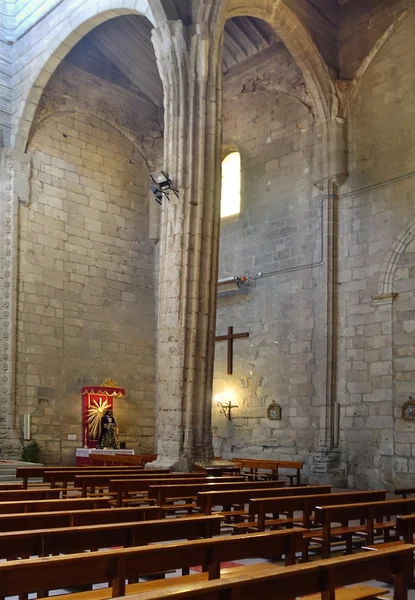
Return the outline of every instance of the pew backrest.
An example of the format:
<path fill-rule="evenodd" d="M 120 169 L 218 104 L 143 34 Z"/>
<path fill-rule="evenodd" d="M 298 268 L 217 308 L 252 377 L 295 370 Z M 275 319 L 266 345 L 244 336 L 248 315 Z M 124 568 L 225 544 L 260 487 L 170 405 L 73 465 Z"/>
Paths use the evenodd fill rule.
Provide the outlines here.
<path fill-rule="evenodd" d="M 61 483 L 66 484 L 70 482 L 74 482 L 76 476 L 80 475 L 84 476 L 89 475 L 104 475 L 104 474 L 116 476 L 138 476 L 143 474 L 145 470 L 134 467 L 133 468 L 113 469 L 110 472 L 106 471 L 103 472 L 96 469 L 86 469 L 81 471 L 80 469 L 74 470 L 63 470 L 57 469 L 54 471 L 45 471 L 43 477 L 43 481 L 49 483 L 52 488 L 56 486 L 56 484 Z"/>
<path fill-rule="evenodd" d="M 413 487 L 409 487 L 405 488 L 398 488 L 394 490 L 395 495 L 401 495 L 405 500 L 408 496 L 409 495 L 414 495 L 415 493 L 415 488 Z"/>
<path fill-rule="evenodd" d="M 150 498 L 154 498 L 158 504 L 162 505 L 166 504 L 167 499 L 178 499 L 189 498 L 197 496 L 198 492 L 205 491 L 215 491 L 261 489 L 276 489 L 284 487 L 284 482 L 277 481 L 265 482 L 245 482 L 242 477 L 231 476 L 232 481 L 223 482 L 219 481 L 214 482 L 208 481 L 200 482 L 196 483 L 172 484 L 161 483 L 157 484 L 151 484 L 148 489 L 148 494 Z"/>
<path fill-rule="evenodd" d="M 246 504 L 253 498 L 277 497 L 312 494 L 327 494 L 331 492 L 332 487 L 328 485 L 324 486 L 310 486 L 290 487 L 278 488 L 278 495 L 273 488 L 256 488 L 248 490 L 215 491 L 211 492 L 199 492 L 197 498 L 197 503 L 201 510 L 206 514 L 211 514 L 213 506 L 225 506 L 233 504 Z"/>
<path fill-rule="evenodd" d="M 404 515 L 415 511 L 415 497 L 408 499 L 403 499 L 379 501 L 375 502 L 353 503 L 342 505 L 336 505 L 320 506 L 316 507 L 316 521 L 322 523 L 343 523 L 354 520 L 367 520 L 371 521 L 376 520 L 384 516 L 397 515 Z"/>
<path fill-rule="evenodd" d="M 54 557 L 4 562 L 0 564 L 0 593 L 2 597 L 36 592 L 40 589 L 50 590 L 112 581 L 112 597 L 124 596 L 126 590 L 125 583 L 126 579 L 150 573 L 190 568 L 201 564 L 211 579 L 220 577 L 221 563 L 236 560 L 261 557 L 273 559 L 280 554 L 286 555 L 286 564 L 293 564 L 295 560 L 295 549 L 301 541 L 304 529 L 293 529 L 267 533 L 263 533 L 229 537 L 218 537 L 211 539 L 152 545 L 132 548 L 111 550 Z"/>
<path fill-rule="evenodd" d="M 337 597 L 336 588 L 376 580 L 394 579 L 394 600 L 407 600 L 408 587 L 411 583 L 412 559 L 413 546 L 409 545 L 402 546 L 381 552 L 370 552 L 333 559 L 328 559 L 272 570 L 264 574 L 255 571 L 255 564 L 249 572 L 237 573 L 222 580 L 215 580 L 185 584 L 181 586 L 168 587 L 167 580 L 165 588 L 154 591 L 129 595 L 128 600 L 240 600 L 251 600 L 256 597 L 265 600 L 273 600 L 311 596 L 332 599 Z"/>
<path fill-rule="evenodd" d="M 110 546 L 121 547 L 136 547 L 158 542 L 190 539 L 207 539 L 220 534 L 220 528 L 221 518 L 216 516 L 194 518 L 150 520 L 146 521 L 91 525 L 67 528 L 40 529 L 32 531 L 27 531 L 0 533 L 0 559 L 12 560 L 28 557 L 76 553 L 103 548 Z"/>
<path fill-rule="evenodd" d="M 102 498 L 76 498 L 45 500 L 32 500 L 8 502 L 0 502 L 0 514 L 9 514 L 21 512 L 43 512 L 65 510 L 76 510 L 102 508 L 109 507 L 109 497 L 104 497 Z"/>
<path fill-rule="evenodd" d="M 311 526 L 311 517 L 317 506 L 350 504 L 361 502 L 373 502 L 385 500 L 386 494 L 386 490 L 376 490 L 374 491 L 360 491 L 352 492 L 330 493 L 315 495 L 305 495 L 291 496 L 276 498 L 258 498 L 250 500 L 249 507 L 249 521 L 253 521 L 257 520 L 259 531 L 264 531 L 266 522 L 266 513 L 272 513 L 278 514 L 287 513 L 287 517 L 292 517 L 293 513 L 297 511 L 303 511 L 302 519 L 304 528 Z"/>
<path fill-rule="evenodd" d="M 0 532 L 18 531 L 55 528 L 62 527 L 76 527 L 80 526 L 139 521 L 160 519 L 162 516 L 161 508 L 157 506 L 146 506 L 142 507 L 127 507 L 122 509 L 116 508 L 104 508 L 72 510 L 66 510 L 51 512 L 35 512 L 7 514 L 0 515 Z"/>
<path fill-rule="evenodd" d="M 32 500 L 59 499 L 61 490 L 57 489 L 40 489 L 30 489 L 8 490 L 0 491 L 0 503 L 5 502 Z"/>
<path fill-rule="evenodd" d="M 80 487 L 82 490 L 82 496 L 86 497 L 89 489 L 108 487 L 111 491 L 115 491 L 114 486 L 111 486 L 111 481 L 137 481 L 137 487 L 134 491 L 148 490 L 146 482 L 172 481 L 180 480 L 190 481 L 202 481 L 206 480 L 208 476 L 203 476 L 199 474 L 167 474 L 163 473 L 159 474 L 155 473 L 147 474 L 118 474 L 103 474 L 81 475 L 77 474 L 75 477 L 75 487 Z M 143 487 L 140 487 L 140 482 L 143 482 Z M 123 491 L 127 491 L 126 487 Z"/>
<path fill-rule="evenodd" d="M 415 527 L 415 514 L 410 514 L 408 515 L 401 515 L 397 517 L 397 533 L 399 537 L 402 537 L 405 543 L 414 543 Z"/>

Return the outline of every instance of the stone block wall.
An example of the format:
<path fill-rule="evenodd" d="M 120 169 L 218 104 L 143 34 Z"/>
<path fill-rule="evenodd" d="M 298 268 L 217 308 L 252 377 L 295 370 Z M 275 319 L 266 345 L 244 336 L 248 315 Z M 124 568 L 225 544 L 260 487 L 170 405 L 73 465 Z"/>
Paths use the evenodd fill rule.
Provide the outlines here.
<path fill-rule="evenodd" d="M 415 152 L 414 148 L 415 80 L 415 50 L 413 42 L 415 31 L 415 19 L 413 14 L 403 21 L 370 64 L 352 101 L 350 113 L 350 178 L 340 201 L 339 354 L 338 398 L 341 404 L 341 444 L 347 455 L 347 468 L 350 485 L 361 487 L 392 486 L 413 481 L 415 469 L 412 457 L 415 428 L 413 423 L 401 420 L 401 405 L 414 391 L 414 368 L 415 350 L 411 334 L 414 316 L 413 294 L 414 290 L 412 233 L 415 211 Z"/>
<path fill-rule="evenodd" d="M 18 417 L 21 421 L 24 413 L 32 413 L 32 437 L 42 445 L 42 458 L 49 463 L 70 463 L 81 440 L 81 411 L 80 388 L 86 384 L 99 384 L 107 377 L 112 377 L 127 390 L 127 397 L 115 402 L 115 414 L 120 430 L 120 438 L 137 451 L 147 452 L 153 450 L 155 375 L 155 295 L 154 246 L 149 240 L 148 185 L 148 172 L 145 163 L 130 141 L 101 119 L 83 114 L 61 114 L 43 123 L 32 139 L 28 152 L 33 156 L 30 205 L 20 207 L 20 237 L 18 363 L 17 370 L 18 392 Z M 67 440 L 70 434 L 76 434 L 76 441 Z"/>
<path fill-rule="evenodd" d="M 11 123 L 11 81 L 12 71 L 10 47 L 8 43 L 13 33 L 14 21 L 14 6 L 11 1 L 1 0 L 0 3 L 0 147 L 8 147 L 10 137 Z"/>
<path fill-rule="evenodd" d="M 277 91 L 266 91 L 246 86 L 246 75 L 233 79 L 231 88 L 225 80 L 224 127 L 224 142 L 236 145 L 242 156 L 242 206 L 240 215 L 222 219 L 220 245 L 220 278 L 236 275 L 250 276 L 250 286 L 245 292 L 218 297 L 217 335 L 225 334 L 228 326 L 233 325 L 236 332 L 249 332 L 250 338 L 234 341 L 234 375 L 226 374 L 226 342 L 216 343 L 213 415 L 215 452 L 225 457 L 236 455 L 290 459 L 297 457 L 310 465 L 321 415 L 316 400 L 315 332 L 319 324 L 315 309 L 316 298 L 314 291 L 321 275 L 322 225 L 321 193 L 312 184 L 320 177 L 313 115 L 303 101 Z M 267 63 L 265 71 L 278 73 L 281 89 L 288 83 L 295 89 L 301 90 L 301 76 L 286 51 L 281 50 L 274 56 L 272 69 Z M 216 399 L 226 403 L 230 399 L 240 407 L 233 411 L 232 421 L 226 421 L 216 405 Z M 267 408 L 274 399 L 282 408 L 282 421 L 267 420 Z"/>

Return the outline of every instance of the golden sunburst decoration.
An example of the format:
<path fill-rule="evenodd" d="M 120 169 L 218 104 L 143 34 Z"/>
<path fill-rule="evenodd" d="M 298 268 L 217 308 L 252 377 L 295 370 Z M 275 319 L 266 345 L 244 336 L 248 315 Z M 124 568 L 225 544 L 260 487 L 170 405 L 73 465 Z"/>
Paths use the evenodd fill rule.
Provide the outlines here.
<path fill-rule="evenodd" d="M 107 387 L 115 388 L 119 388 L 118 384 L 111 378 L 106 378 L 102 384 L 102 386 Z"/>
<path fill-rule="evenodd" d="M 106 397 L 104 400 L 100 396 L 99 400 L 92 400 L 90 407 L 88 411 L 87 419 L 89 435 L 91 439 L 97 439 L 100 426 L 101 420 L 106 411 L 110 406 Z"/>

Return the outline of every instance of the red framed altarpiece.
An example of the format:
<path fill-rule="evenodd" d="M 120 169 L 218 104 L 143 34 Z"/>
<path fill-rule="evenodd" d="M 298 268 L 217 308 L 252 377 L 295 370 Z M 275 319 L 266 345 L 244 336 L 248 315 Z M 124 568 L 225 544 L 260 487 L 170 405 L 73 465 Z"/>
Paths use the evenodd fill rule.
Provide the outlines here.
<path fill-rule="evenodd" d="M 125 389 L 118 387 L 112 380 L 106 380 L 102 385 L 94 386 L 84 386 L 82 389 L 82 414 L 83 444 L 84 448 L 96 448 L 99 439 L 101 419 L 108 407 L 113 410 L 115 419 L 116 419 L 116 405 L 114 408 L 114 401 L 118 398 L 125 397 Z"/>

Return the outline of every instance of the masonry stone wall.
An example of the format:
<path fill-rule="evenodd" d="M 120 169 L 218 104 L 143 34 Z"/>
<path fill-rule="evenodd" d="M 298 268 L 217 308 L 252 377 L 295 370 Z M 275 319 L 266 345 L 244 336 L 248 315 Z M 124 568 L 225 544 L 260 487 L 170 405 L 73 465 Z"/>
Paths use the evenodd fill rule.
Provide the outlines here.
<path fill-rule="evenodd" d="M 315 332 L 319 324 L 315 309 L 315 290 L 321 271 L 320 263 L 322 250 L 321 195 L 312 183 L 320 177 L 313 115 L 303 101 L 279 91 L 265 91 L 257 78 L 254 87 L 248 71 L 230 81 L 225 79 L 224 126 L 224 142 L 236 145 L 242 156 L 242 207 L 240 215 L 222 219 L 220 243 L 220 277 L 249 275 L 250 286 L 243 291 L 218 297 L 217 335 L 223 335 L 232 324 L 237 332 L 249 332 L 250 338 L 234 341 L 234 372 L 232 376 L 226 374 L 226 342 L 216 343 L 213 415 L 215 453 L 227 457 L 238 455 L 287 459 L 297 457 L 310 465 L 320 422 L 320 409 L 315 404 Z M 269 64 L 253 67 L 256 73 L 274 73 L 282 90 L 290 84 L 298 93 L 302 88 L 301 75 L 287 52 L 280 47 Z M 226 421 L 216 405 L 217 400 L 239 405 L 233 412 L 231 421 Z M 278 421 L 267 420 L 267 407 L 275 400 L 282 408 L 282 419 Z"/>
<path fill-rule="evenodd" d="M 11 127 L 11 79 L 12 71 L 10 47 L 8 43 L 13 33 L 14 17 L 13 3 L 0 0 L 0 147 L 7 147 L 9 142 Z"/>
<path fill-rule="evenodd" d="M 103 120 L 83 114 L 67 113 L 48 120 L 36 131 L 29 148 L 33 161 L 30 205 L 20 207 L 20 236 L 18 363 L 17 368 L 19 421 L 25 413 L 32 413 L 32 436 L 42 446 L 42 458 L 49 463 L 71 463 L 82 436 L 80 388 L 86 384 L 99 384 L 107 377 L 112 377 L 127 390 L 127 397 L 115 402 L 115 414 L 120 430 L 120 438 L 137 451 L 151 451 L 153 447 L 155 376 L 155 294 L 154 247 L 148 238 L 148 173 L 145 163 L 130 141 Z M 67 436 L 75 434 L 77 441 L 69 441 Z"/>
<path fill-rule="evenodd" d="M 338 398 L 341 404 L 341 445 L 344 450 L 350 485 L 359 487 L 392 486 L 413 480 L 414 466 L 411 453 L 414 430 L 412 423 L 401 420 L 401 406 L 413 387 L 414 346 L 409 341 L 414 314 L 413 293 L 415 287 L 412 270 L 413 252 L 411 248 L 400 258 L 410 241 L 415 205 L 415 155 L 414 151 L 415 77 L 415 50 L 413 42 L 415 31 L 415 19 L 413 14 L 404 20 L 371 63 L 351 103 L 350 116 L 350 176 L 340 201 L 339 342 Z"/>

